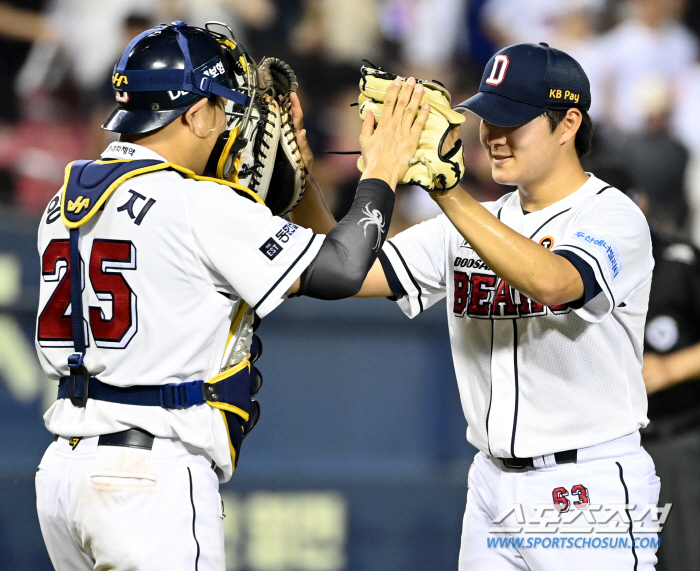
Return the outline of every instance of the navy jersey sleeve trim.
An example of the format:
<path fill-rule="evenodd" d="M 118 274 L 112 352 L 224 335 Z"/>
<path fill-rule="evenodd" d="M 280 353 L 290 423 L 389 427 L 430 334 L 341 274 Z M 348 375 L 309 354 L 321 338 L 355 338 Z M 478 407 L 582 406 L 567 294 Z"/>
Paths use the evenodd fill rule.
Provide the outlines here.
<path fill-rule="evenodd" d="M 387 299 L 395 301 L 406 296 L 407 292 L 401 283 L 392 265 L 384 251 L 383 250 L 379 252 L 378 257 L 388 283 L 393 295 Z"/>
<path fill-rule="evenodd" d="M 574 309 L 578 309 L 582 307 L 592 299 L 598 295 L 602 290 L 600 286 L 596 281 L 594 272 L 592 267 L 577 254 L 567 250 L 554 251 L 554 253 L 568 260 L 576 269 L 579 273 L 583 282 L 584 288 L 584 293 L 582 297 L 574 302 L 569 302 L 568 306 Z"/>
<path fill-rule="evenodd" d="M 422 300 L 422 291 L 417 281 L 411 272 L 405 260 L 396 246 L 388 239 L 385 243 L 390 245 L 394 249 L 404 268 L 412 283 L 416 289 L 418 293 L 417 299 L 419 304 L 420 312 L 424 312 L 424 306 Z"/>
<path fill-rule="evenodd" d="M 596 195 L 598 195 L 602 193 L 606 190 L 610 188 L 613 188 L 612 185 L 607 185 L 609 186 L 606 186 L 597 192 Z"/>
<path fill-rule="evenodd" d="M 259 301 L 254 307 L 253 309 L 259 308 L 262 304 L 269 296 L 278 286 L 285 278 L 289 273 L 304 256 L 307 252 L 311 246 L 315 239 L 317 235 L 313 234 L 307 245 L 295 260 L 280 277 L 275 283 Z"/>
<path fill-rule="evenodd" d="M 611 289 L 605 278 L 605 276 L 600 265 L 599 261 L 591 254 L 581 247 L 570 244 L 563 244 L 559 246 L 561 247 L 570 248 L 578 250 L 593 260 L 598 268 L 601 278 L 609 295 L 612 302 L 612 308 L 616 307 L 615 299 Z M 554 254 L 559 252 L 558 249 Z"/>

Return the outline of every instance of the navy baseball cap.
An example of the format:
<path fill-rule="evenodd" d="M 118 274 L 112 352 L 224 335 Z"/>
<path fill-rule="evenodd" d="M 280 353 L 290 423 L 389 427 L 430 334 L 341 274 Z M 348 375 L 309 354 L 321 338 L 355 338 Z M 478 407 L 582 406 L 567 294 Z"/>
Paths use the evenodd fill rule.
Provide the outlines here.
<path fill-rule="evenodd" d="M 550 109 L 563 109 L 576 108 L 587 111 L 590 107 L 591 99 L 589 80 L 579 63 L 569 55 L 544 43 L 536 44 L 517 44 L 502 49 L 490 59 L 484 71 L 478 93 L 454 108 L 458 110 L 468 109 L 489 123 L 503 127 L 513 127 L 525 124 Z"/>

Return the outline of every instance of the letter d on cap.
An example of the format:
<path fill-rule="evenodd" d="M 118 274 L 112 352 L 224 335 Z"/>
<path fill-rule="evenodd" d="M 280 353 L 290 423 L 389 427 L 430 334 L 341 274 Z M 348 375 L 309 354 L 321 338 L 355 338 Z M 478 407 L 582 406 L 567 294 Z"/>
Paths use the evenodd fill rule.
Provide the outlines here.
<path fill-rule="evenodd" d="M 503 82 L 509 63 L 509 58 L 505 55 L 497 55 L 494 60 L 494 63 L 489 77 L 485 80 L 485 84 L 494 86 L 499 85 Z"/>

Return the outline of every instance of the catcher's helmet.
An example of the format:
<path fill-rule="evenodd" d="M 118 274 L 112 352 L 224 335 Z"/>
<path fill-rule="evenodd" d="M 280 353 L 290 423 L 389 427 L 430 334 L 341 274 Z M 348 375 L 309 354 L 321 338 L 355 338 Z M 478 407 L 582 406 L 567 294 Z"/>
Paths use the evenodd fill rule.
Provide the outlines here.
<path fill-rule="evenodd" d="M 125 134 L 143 134 L 168 125 L 204 97 L 218 95 L 227 99 L 234 104 L 234 112 L 228 115 L 247 116 L 255 86 L 247 55 L 234 39 L 207 29 L 192 27 L 180 22 L 167 25 L 161 25 L 142 33 L 131 41 L 114 69 L 112 80 L 117 106 L 102 127 L 107 130 Z"/>

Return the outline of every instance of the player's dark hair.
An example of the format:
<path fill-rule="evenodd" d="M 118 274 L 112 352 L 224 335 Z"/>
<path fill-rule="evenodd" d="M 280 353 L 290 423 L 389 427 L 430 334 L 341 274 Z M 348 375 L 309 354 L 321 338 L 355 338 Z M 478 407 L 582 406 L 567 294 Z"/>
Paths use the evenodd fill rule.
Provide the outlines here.
<path fill-rule="evenodd" d="M 592 140 L 593 124 L 591 119 L 586 110 L 580 110 L 582 117 L 582 121 L 576 134 L 575 139 L 575 149 L 578 157 L 582 158 L 589 154 L 591 150 Z M 550 129 L 553 132 L 563 120 L 569 110 L 561 109 L 548 109 L 545 113 L 550 123 Z"/>

